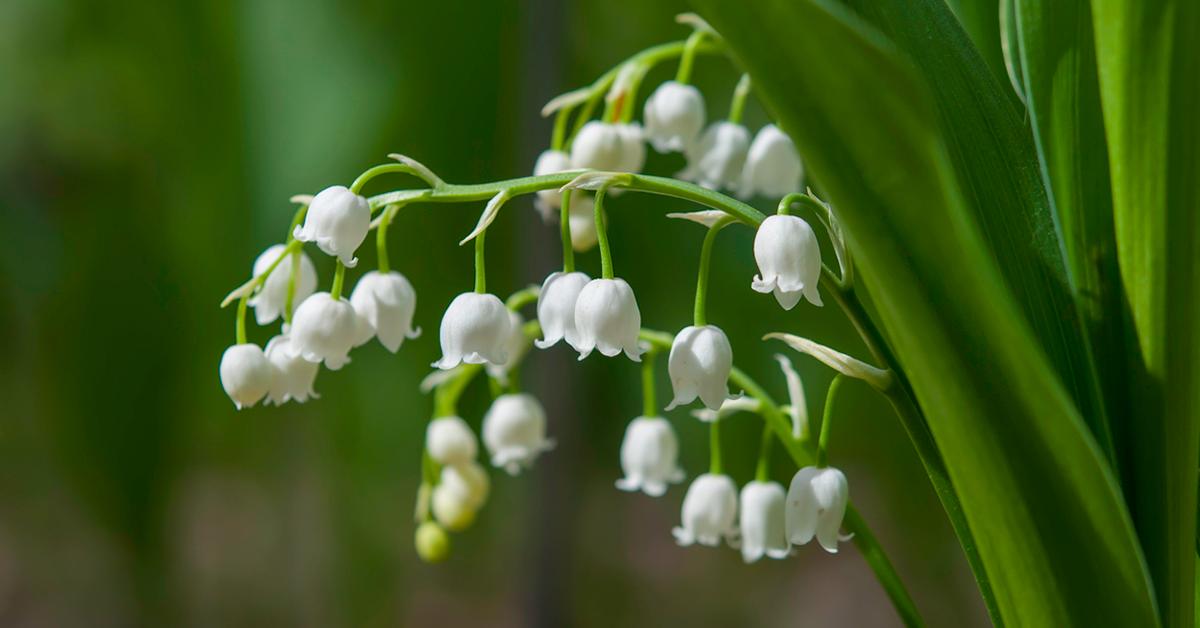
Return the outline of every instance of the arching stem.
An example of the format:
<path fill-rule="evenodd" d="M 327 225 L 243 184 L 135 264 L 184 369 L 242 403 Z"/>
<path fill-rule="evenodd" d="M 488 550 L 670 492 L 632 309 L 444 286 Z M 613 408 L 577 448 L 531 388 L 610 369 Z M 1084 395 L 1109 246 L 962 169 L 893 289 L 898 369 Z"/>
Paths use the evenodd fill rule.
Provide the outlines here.
<path fill-rule="evenodd" d="M 563 256 L 563 273 L 569 273 L 574 272 L 575 268 L 574 249 L 572 239 L 572 232 L 570 224 L 570 207 L 573 191 L 567 190 L 562 193 L 560 212 L 560 230 L 562 242 Z"/>
<path fill-rule="evenodd" d="M 698 327 L 706 325 L 706 300 L 712 250 L 717 233 L 733 220 L 727 217 L 720 219 L 709 228 L 702 244 L 694 306 L 694 325 Z"/>
<path fill-rule="evenodd" d="M 828 466 L 828 444 L 832 431 L 834 399 L 844 381 L 845 377 L 839 373 L 834 378 L 829 386 L 824 407 L 816 457 L 816 465 L 821 468 Z"/>
<path fill-rule="evenodd" d="M 594 219 L 597 232 L 597 240 L 601 258 L 602 272 L 602 278 L 611 280 L 614 276 L 613 265 L 609 243 L 603 206 L 607 188 L 601 188 L 596 194 L 594 201 Z"/>

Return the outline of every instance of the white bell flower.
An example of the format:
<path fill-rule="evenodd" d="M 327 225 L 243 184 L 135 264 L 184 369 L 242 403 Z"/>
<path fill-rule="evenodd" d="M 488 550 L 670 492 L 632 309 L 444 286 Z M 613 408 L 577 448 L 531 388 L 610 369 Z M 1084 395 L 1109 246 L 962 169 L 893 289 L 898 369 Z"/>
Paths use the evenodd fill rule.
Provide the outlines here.
<path fill-rule="evenodd" d="M 430 505 L 431 513 L 436 521 L 448 530 L 455 532 L 465 531 L 474 522 L 478 509 L 472 506 L 469 495 L 440 483 L 432 490 Z"/>
<path fill-rule="evenodd" d="M 723 537 L 731 544 L 735 544 L 737 537 L 737 514 L 738 498 L 736 486 L 729 476 L 708 473 L 697 476 L 689 487 L 682 506 L 682 525 L 673 529 L 673 535 L 680 546 L 687 546 L 697 543 L 709 546 L 718 546 Z"/>
<path fill-rule="evenodd" d="M 645 163 L 646 153 L 642 127 L 636 123 L 624 123 L 616 125 L 617 131 L 621 141 L 620 158 L 617 170 L 624 172 L 637 173 L 643 169 Z M 611 192 L 621 192 L 619 188 L 614 188 Z"/>
<path fill-rule="evenodd" d="M 376 335 L 382 344 L 393 354 L 397 351 L 406 337 L 411 339 L 420 336 L 420 328 L 414 329 L 412 323 L 416 302 L 416 295 L 412 285 L 402 274 L 394 271 L 386 272 L 370 271 L 359 279 L 350 297 L 350 301 L 361 322 L 355 345 L 363 345 Z"/>
<path fill-rule="evenodd" d="M 470 508 L 477 509 L 483 506 L 490 492 L 490 480 L 485 469 L 477 462 L 473 460 L 469 462 L 443 466 L 441 472 L 438 486 L 457 492 L 465 496 L 465 501 Z"/>
<path fill-rule="evenodd" d="M 842 523 L 848 502 L 848 484 L 843 472 L 833 467 L 821 468 L 810 466 L 799 470 L 793 478 L 787 493 L 786 514 L 787 539 L 793 544 L 804 545 L 816 537 L 820 545 L 829 553 L 836 553 L 838 541 L 850 538 L 839 536 L 839 529 Z"/>
<path fill-rule="evenodd" d="M 474 461 L 478 452 L 478 444 L 475 434 L 462 418 L 455 416 L 443 416 L 432 420 L 427 426 L 425 446 L 428 453 L 433 460 L 443 465 L 462 465 Z"/>
<path fill-rule="evenodd" d="M 585 359 L 594 349 L 611 358 L 622 352 L 632 360 L 640 362 L 641 349 L 637 343 L 641 325 L 641 318 L 635 296 L 627 281 L 618 279 L 593 279 L 580 291 L 575 308 L 575 325 L 579 343 L 575 347 L 580 353 L 580 360 Z"/>
<path fill-rule="evenodd" d="M 548 149 L 542 152 L 535 163 L 533 174 L 535 176 L 554 174 L 572 169 L 570 157 L 565 151 Z M 557 211 L 561 206 L 561 192 L 556 188 L 537 191 L 534 204 L 544 220 L 549 221 L 557 217 Z"/>
<path fill-rule="evenodd" d="M 294 355 L 298 355 L 311 362 L 323 362 L 330 369 L 337 370 L 350 361 L 348 354 L 360 332 L 360 324 L 354 308 L 345 297 L 335 301 L 329 292 L 318 292 L 307 298 L 296 310 L 289 333 L 291 339 L 290 349 Z"/>
<path fill-rule="evenodd" d="M 492 465 L 504 469 L 511 475 L 517 475 L 523 467 L 529 468 L 540 454 L 553 448 L 555 441 L 546 438 L 546 418 L 544 409 L 534 396 L 526 393 L 503 394 L 495 399 L 485 415 L 482 428 L 484 443 L 490 453 Z"/>
<path fill-rule="evenodd" d="M 275 376 L 273 367 L 259 346 L 251 343 L 244 343 L 228 347 L 223 354 L 219 368 L 219 373 L 223 388 L 238 409 L 254 406 L 268 394 Z"/>
<path fill-rule="evenodd" d="M 297 226 L 293 234 L 296 239 L 305 242 L 315 242 L 324 253 L 339 258 L 344 266 L 351 269 L 358 263 L 354 254 L 367 235 L 371 220 L 371 210 L 366 198 L 352 192 L 344 186 L 331 186 L 317 194 L 310 203 L 303 226 Z"/>
<path fill-rule="evenodd" d="M 732 351 L 725 333 L 715 325 L 687 326 L 676 335 L 669 354 L 668 369 L 674 393 L 674 400 L 667 406 L 667 410 L 689 403 L 699 397 L 709 410 L 719 410 L 729 395 L 727 382 L 732 366 Z"/>
<path fill-rule="evenodd" d="M 772 215 L 765 219 L 759 227 L 754 240 L 754 254 L 760 273 L 752 280 L 752 288 L 761 293 L 773 293 L 781 306 L 788 310 L 792 309 L 800 299 L 802 295 L 815 305 L 822 306 L 818 287 L 822 266 L 818 241 L 812 227 L 801 218 L 789 215 Z"/>
<path fill-rule="evenodd" d="M 764 555 L 776 559 L 786 558 L 790 553 L 790 545 L 786 537 L 785 516 L 785 491 L 779 483 L 755 481 L 744 486 L 740 495 L 740 520 L 741 548 L 743 559 L 748 563 L 755 562 Z"/>
<path fill-rule="evenodd" d="M 580 191 L 577 195 L 573 195 L 569 211 L 569 222 L 571 230 L 572 249 L 577 252 L 586 252 L 597 244 L 598 238 L 594 216 L 594 198 Z"/>
<path fill-rule="evenodd" d="M 683 480 L 685 472 L 677 465 L 678 449 L 678 439 L 670 423 L 665 418 L 640 416 L 631 421 L 626 430 L 620 451 L 620 462 L 624 477 L 616 481 L 616 488 L 630 492 L 641 491 L 650 496 L 657 497 L 666 493 L 668 483 L 677 483 Z"/>
<path fill-rule="evenodd" d="M 711 189 L 732 189 L 738 185 L 746 159 L 750 141 L 749 133 L 745 127 L 728 121 L 722 121 L 711 124 L 698 141 L 693 144 L 686 153 L 688 160 L 688 166 L 680 175 L 682 179 L 693 181 L 702 186 Z"/>
<path fill-rule="evenodd" d="M 571 144 L 570 162 L 573 167 L 606 171 L 618 171 L 628 156 L 625 139 L 617 125 L 594 120 L 583 125 Z"/>
<path fill-rule="evenodd" d="M 661 153 L 684 151 L 696 141 L 705 123 L 706 113 L 704 100 L 698 89 L 693 86 L 673 81 L 668 81 L 661 84 L 647 100 L 644 109 L 645 134 L 655 150 Z"/>
<path fill-rule="evenodd" d="M 591 280 L 589 276 L 581 272 L 553 272 L 545 279 L 538 297 L 537 310 L 538 320 L 543 333 L 543 338 L 535 341 L 537 347 L 543 349 L 551 347 L 560 340 L 564 340 L 574 348 L 578 349 L 578 336 L 575 324 L 576 303 L 580 293 Z"/>
<path fill-rule="evenodd" d="M 799 190 L 803 173 L 803 166 L 795 146 L 791 139 L 773 124 L 768 124 L 761 129 L 750 146 L 738 192 L 741 198 L 748 199 L 757 194 L 772 198 L 779 198 Z"/>
<path fill-rule="evenodd" d="M 318 398 L 313 388 L 315 379 L 319 369 L 319 364 L 304 359 L 293 349 L 291 337 L 285 333 L 272 338 L 266 346 L 265 355 L 275 369 L 275 375 L 268 394 L 268 402 L 279 406 L 291 400 L 301 403 L 307 401 L 309 397 Z"/>
<path fill-rule="evenodd" d="M 517 366 L 519 361 L 529 346 L 523 329 L 525 321 L 519 313 L 510 310 L 508 314 L 510 319 L 510 333 L 504 346 L 508 359 L 502 364 L 495 364 L 489 363 L 484 366 L 489 376 L 497 381 L 502 385 L 508 385 L 508 375 L 512 367 Z"/>
<path fill-rule="evenodd" d="M 497 296 L 490 294 L 462 293 L 451 302 L 442 319 L 440 331 L 440 341 L 443 357 L 432 365 L 446 371 L 461 363 L 476 364 L 503 364 L 509 359 L 505 348 L 510 338 L 511 326 L 509 311 Z"/>
<path fill-rule="evenodd" d="M 254 308 L 256 322 L 260 325 L 267 325 L 281 316 L 286 305 L 288 284 L 292 271 L 292 261 L 290 257 L 285 259 L 267 276 L 258 292 L 249 299 L 248 305 Z M 307 254 L 299 252 L 300 260 L 299 271 L 295 281 L 293 303 L 300 304 L 317 289 L 317 276 L 314 264 Z M 258 256 L 253 265 L 253 276 L 259 276 L 286 251 L 286 245 L 275 244 Z"/>

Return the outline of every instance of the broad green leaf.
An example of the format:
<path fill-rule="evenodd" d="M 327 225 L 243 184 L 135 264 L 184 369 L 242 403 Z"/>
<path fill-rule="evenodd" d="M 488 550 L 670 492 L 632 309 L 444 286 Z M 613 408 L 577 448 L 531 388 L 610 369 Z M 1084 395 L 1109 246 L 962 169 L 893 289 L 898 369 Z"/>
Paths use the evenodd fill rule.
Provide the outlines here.
<path fill-rule="evenodd" d="M 951 8 L 970 37 L 974 45 L 993 73 L 1002 79 L 1007 81 L 1007 76 L 1000 39 L 999 8 L 1000 0 L 948 0 L 947 4 Z"/>
<path fill-rule="evenodd" d="M 1188 626 L 1193 619 L 1194 540 L 1196 531 L 1197 447 L 1200 437 L 1200 218 L 1200 26 L 1200 5 L 1194 0 L 1092 0 L 1101 99 L 1108 144 L 1118 261 L 1132 323 L 1128 380 L 1137 417 L 1127 436 L 1130 441 L 1131 507 L 1153 579 L 1165 625 Z"/>
<path fill-rule="evenodd" d="M 941 451 L 976 546 L 998 610 L 998 623 L 1043 626 L 1091 625 L 1152 626 L 1157 623 L 1152 594 L 1131 524 L 1110 470 L 1028 325 L 985 237 L 987 225 L 972 208 L 956 171 L 935 95 L 911 62 L 880 34 L 841 6 L 819 0 L 768 0 L 746 3 L 697 0 L 702 14 L 722 33 L 733 52 L 754 80 L 760 98 L 795 141 L 844 222 L 854 259 Z"/>
<path fill-rule="evenodd" d="M 912 60 L 931 88 L 943 137 L 967 203 L 982 227 L 982 234 L 998 263 L 1003 277 L 1051 362 L 1073 397 L 1102 449 L 1111 457 L 1112 445 L 1099 386 L 1087 350 L 1087 341 L 1076 305 L 1055 218 L 1040 172 L 1037 155 L 1022 107 L 1011 97 L 1009 89 L 990 71 L 943 0 L 840 0 L 884 34 Z"/>

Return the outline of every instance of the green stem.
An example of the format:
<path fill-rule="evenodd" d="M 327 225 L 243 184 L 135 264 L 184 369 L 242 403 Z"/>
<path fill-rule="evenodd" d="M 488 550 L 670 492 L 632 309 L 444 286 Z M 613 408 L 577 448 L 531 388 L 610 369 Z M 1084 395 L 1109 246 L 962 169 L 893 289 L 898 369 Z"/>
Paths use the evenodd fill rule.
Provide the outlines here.
<path fill-rule="evenodd" d="M 694 325 L 698 327 L 706 325 L 706 299 L 708 282 L 710 271 L 710 263 L 713 246 L 717 233 L 733 220 L 726 217 L 720 219 L 710 227 L 704 239 L 701 251 L 694 307 Z"/>
<path fill-rule="evenodd" d="M 341 297 L 344 285 L 345 267 L 339 259 L 335 265 L 335 275 L 330 293 L 331 297 L 334 301 L 338 301 Z"/>
<path fill-rule="evenodd" d="M 735 124 L 740 124 L 743 116 L 745 104 L 751 87 L 751 80 L 749 74 L 743 74 L 736 86 L 732 97 L 728 121 Z"/>
<path fill-rule="evenodd" d="M 239 300 L 235 330 L 236 344 L 247 344 L 246 320 L 248 294 Z"/>
<path fill-rule="evenodd" d="M 602 270 L 602 278 L 606 279 L 610 279 L 614 278 L 612 261 L 603 208 L 606 192 L 606 188 L 601 188 L 596 194 L 594 201 L 594 219 L 597 232 L 597 240 L 601 258 Z"/>
<path fill-rule="evenodd" d="M 720 442 L 720 432 L 719 425 L 720 421 L 719 417 L 711 421 L 709 430 L 710 436 L 710 474 L 720 475 L 723 471 L 722 464 Z"/>
<path fill-rule="evenodd" d="M 291 267 L 287 286 L 283 317 L 285 323 L 290 323 L 292 314 L 294 309 L 294 304 L 297 278 L 300 272 L 301 264 L 300 250 L 291 253 Z"/>
<path fill-rule="evenodd" d="M 655 365 L 658 349 L 653 348 L 642 355 L 642 364 L 643 416 L 648 417 L 658 416 L 659 412 L 656 395 L 655 374 Z"/>
<path fill-rule="evenodd" d="M 411 166 L 401 163 L 388 163 L 375 166 L 363 172 L 351 185 L 349 191 L 357 195 L 365 185 L 372 179 L 380 175 L 390 173 L 399 173 L 408 174 L 420 177 Z"/>
<path fill-rule="evenodd" d="M 474 244 L 474 254 L 475 274 L 474 291 L 479 294 L 486 293 L 485 243 L 486 228 L 476 236 Z"/>
<path fill-rule="evenodd" d="M 295 213 L 288 229 L 286 239 L 286 243 L 290 244 L 294 239 L 294 231 L 305 219 L 309 206 L 308 204 L 302 204 Z"/>
<path fill-rule="evenodd" d="M 763 430 L 761 437 L 759 454 L 756 469 L 755 479 L 760 482 L 767 482 L 770 478 L 770 457 L 772 448 L 775 440 L 773 431 L 770 424 L 764 420 Z"/>
<path fill-rule="evenodd" d="M 688 84 L 690 81 L 696 52 L 697 48 L 707 35 L 703 30 L 695 30 L 688 38 L 685 42 L 676 76 L 675 81 L 681 84 Z"/>
<path fill-rule="evenodd" d="M 565 140 L 567 123 L 572 107 L 564 106 L 556 112 L 555 119 L 550 146 L 552 150 L 563 150 Z"/>
<path fill-rule="evenodd" d="M 828 466 L 828 456 L 827 452 L 828 444 L 832 430 L 834 400 L 845 378 L 840 372 L 834 378 L 829 386 L 823 411 L 816 458 L 816 465 L 823 468 Z"/>
<path fill-rule="evenodd" d="M 574 272 L 575 268 L 574 249 L 572 241 L 572 235 L 570 223 L 570 204 L 573 191 L 569 190 L 562 193 L 560 212 L 560 230 L 562 242 L 563 256 L 563 273 L 569 273 Z"/>

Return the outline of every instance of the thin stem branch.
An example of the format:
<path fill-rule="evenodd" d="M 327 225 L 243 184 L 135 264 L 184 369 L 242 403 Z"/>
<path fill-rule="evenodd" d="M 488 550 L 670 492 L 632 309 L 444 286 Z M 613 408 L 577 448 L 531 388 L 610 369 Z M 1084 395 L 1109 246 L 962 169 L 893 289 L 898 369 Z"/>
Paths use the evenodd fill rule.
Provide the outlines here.
<path fill-rule="evenodd" d="M 642 375 L 643 409 L 642 415 L 646 417 L 651 417 L 658 416 L 659 412 L 657 401 L 655 378 L 655 363 L 658 352 L 658 348 L 653 348 L 642 355 Z"/>
<path fill-rule="evenodd" d="M 749 74 L 743 74 L 736 86 L 732 97 L 728 121 L 735 124 L 740 124 L 743 116 L 746 101 L 751 89 L 751 80 Z"/>
<path fill-rule="evenodd" d="M 485 243 L 486 228 L 476 236 L 474 244 L 474 258 L 475 272 L 474 291 L 479 294 L 486 293 Z"/>
<path fill-rule="evenodd" d="M 846 378 L 839 372 L 830 383 L 827 393 L 823 412 L 816 457 L 816 464 L 819 468 L 828 466 L 828 443 L 831 436 L 833 420 L 833 410 L 835 397 Z"/>
<path fill-rule="evenodd" d="M 340 300 L 343 289 L 346 268 L 339 258 L 335 265 L 335 275 L 330 293 L 331 297 L 334 301 Z"/>
<path fill-rule="evenodd" d="M 712 225 L 707 232 L 702 244 L 694 306 L 694 325 L 698 327 L 706 325 L 706 302 L 708 282 L 710 271 L 711 254 L 717 233 L 733 220 L 729 218 L 722 218 Z"/>
<path fill-rule="evenodd" d="M 710 445 L 710 473 L 716 475 L 722 474 L 723 470 L 720 442 L 720 418 L 716 417 L 709 425 Z"/>
<path fill-rule="evenodd" d="M 601 257 L 602 271 L 602 278 L 611 280 L 614 276 L 613 265 L 603 209 L 604 201 L 606 194 L 606 188 L 601 188 L 596 194 L 594 201 L 594 218 L 597 234 L 597 242 Z"/>
<path fill-rule="evenodd" d="M 560 212 L 560 229 L 562 242 L 563 256 L 563 273 L 569 273 L 574 272 L 575 268 L 574 251 L 570 221 L 570 207 L 573 191 L 567 190 L 562 193 Z"/>
<path fill-rule="evenodd" d="M 775 439 L 775 435 L 769 423 L 764 421 L 760 444 L 760 448 L 757 462 L 755 479 L 760 482 L 767 482 L 770 478 L 770 460 L 771 452 Z"/>
<path fill-rule="evenodd" d="M 248 295 L 244 295 L 239 301 L 235 329 L 236 344 L 247 344 L 246 320 Z"/>
<path fill-rule="evenodd" d="M 682 84 L 688 84 L 690 81 L 697 48 L 707 36 L 706 32 L 702 30 L 695 30 L 688 38 L 685 42 L 676 76 L 675 81 Z"/>
<path fill-rule="evenodd" d="M 397 206 L 393 205 L 385 208 L 381 216 L 376 235 L 377 258 L 378 258 L 377 264 L 379 272 L 386 273 L 390 272 L 390 267 L 387 246 L 387 235 L 389 226 L 396 212 Z"/>

